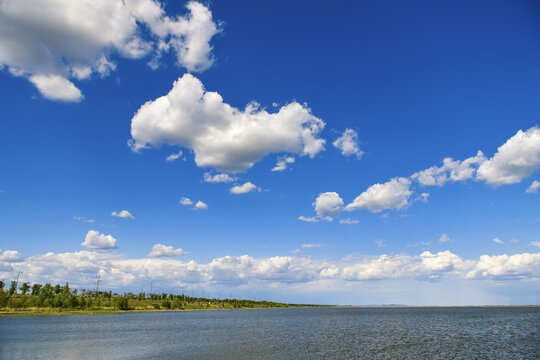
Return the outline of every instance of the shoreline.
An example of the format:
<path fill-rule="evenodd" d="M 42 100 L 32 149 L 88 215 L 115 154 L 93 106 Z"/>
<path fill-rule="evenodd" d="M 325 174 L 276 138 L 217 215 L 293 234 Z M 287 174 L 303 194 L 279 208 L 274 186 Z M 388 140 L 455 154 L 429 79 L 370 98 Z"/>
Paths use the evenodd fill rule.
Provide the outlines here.
<path fill-rule="evenodd" d="M 123 310 L 110 309 L 100 310 L 77 310 L 55 311 L 0 311 L 0 317 L 13 317 L 36 316 L 57 316 L 80 315 L 104 315 L 127 314 L 132 314 L 154 312 L 159 312 L 163 313 L 168 312 L 184 312 L 207 311 L 224 311 L 247 310 L 276 309 L 287 309 L 310 308 L 343 308 L 348 306 L 322 305 L 317 305 L 315 306 L 305 306 L 283 307 L 251 308 L 238 308 L 234 309 L 226 308 L 191 309 L 145 309 Z"/>
<path fill-rule="evenodd" d="M 305 309 L 312 308 L 367 309 L 401 309 L 408 308 L 412 309 L 427 308 L 425 309 L 440 308 L 442 309 L 447 308 L 540 308 L 540 305 L 470 305 L 448 306 L 394 306 L 381 306 L 377 305 L 373 306 L 321 305 L 317 306 L 278 307 L 258 308 L 246 308 L 228 309 L 224 308 L 220 309 L 216 308 L 210 309 L 145 309 L 123 310 L 108 309 L 100 310 L 78 310 L 56 311 L 0 311 L 0 318 L 5 317 L 23 317 L 46 316 L 65 316 L 88 315 L 106 315 L 129 314 L 134 314 L 154 312 L 164 313 L 173 312 L 213 311 L 255 310 L 266 309 Z"/>

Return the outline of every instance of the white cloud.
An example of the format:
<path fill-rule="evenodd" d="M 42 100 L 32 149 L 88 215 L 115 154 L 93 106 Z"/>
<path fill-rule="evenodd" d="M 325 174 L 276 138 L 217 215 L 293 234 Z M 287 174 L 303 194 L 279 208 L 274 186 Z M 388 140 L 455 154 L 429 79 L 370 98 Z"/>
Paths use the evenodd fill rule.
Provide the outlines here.
<path fill-rule="evenodd" d="M 233 186 L 230 190 L 231 193 L 234 194 L 243 194 L 248 193 L 257 189 L 257 186 L 250 182 L 247 182 L 242 185 Z"/>
<path fill-rule="evenodd" d="M 382 184 L 375 184 L 370 187 L 360 195 L 351 203 L 346 206 L 345 210 L 349 211 L 366 208 L 373 213 L 377 213 L 387 209 L 395 209 L 399 210 L 405 208 L 409 205 L 408 201 L 412 193 L 410 189 L 411 181 L 406 178 L 401 177 L 397 178 L 394 178 L 387 182 Z"/>
<path fill-rule="evenodd" d="M 134 217 L 129 211 L 125 210 L 121 210 L 120 212 L 113 211 L 111 214 L 111 216 L 118 217 L 126 219 L 134 219 Z"/>
<path fill-rule="evenodd" d="M 274 172 L 277 171 L 283 171 L 287 168 L 287 164 L 291 164 L 295 162 L 295 157 L 285 156 L 283 157 L 279 157 L 276 164 L 274 168 L 273 168 L 270 170 Z"/>
<path fill-rule="evenodd" d="M 341 153 L 345 156 L 356 155 L 358 159 L 361 159 L 364 153 L 364 152 L 360 150 L 358 143 L 358 136 L 355 130 L 351 129 L 347 129 L 343 132 L 342 136 L 335 140 L 332 144 L 335 147 L 341 150 Z"/>
<path fill-rule="evenodd" d="M 346 219 L 341 219 L 339 222 L 339 224 L 358 224 L 359 222 L 360 221 L 349 218 L 344 218 Z"/>
<path fill-rule="evenodd" d="M 15 262 L 19 262 L 24 260 L 23 256 L 17 251 L 11 250 L 7 250 L 3 251 L 2 252 L 0 248 L 0 262 L 9 262 L 7 263 Z"/>
<path fill-rule="evenodd" d="M 103 250 L 113 249 L 117 248 L 116 243 L 116 239 L 110 235 L 105 235 L 91 229 L 87 234 L 84 242 L 80 244 L 88 249 Z"/>
<path fill-rule="evenodd" d="M 450 181 L 454 182 L 467 180 L 473 178 L 476 170 L 475 166 L 481 164 L 486 161 L 485 157 L 481 151 L 478 151 L 477 155 L 469 158 L 463 161 L 455 160 L 451 158 L 445 158 L 443 161 L 443 165 L 439 167 L 434 166 L 422 171 L 416 173 L 411 176 L 411 179 L 417 180 L 422 185 L 441 186 Z"/>
<path fill-rule="evenodd" d="M 540 188 L 540 181 L 534 180 L 526 191 L 526 193 L 529 193 L 534 194 L 538 193 L 538 189 Z"/>
<path fill-rule="evenodd" d="M 420 201 L 426 203 L 427 203 L 430 195 L 431 194 L 427 193 L 423 192 L 425 193 L 421 193 L 418 199 L 418 201 Z"/>
<path fill-rule="evenodd" d="M 33 75 L 28 78 L 29 81 L 34 84 L 41 94 L 46 98 L 53 100 L 76 102 L 80 101 L 83 97 L 81 92 L 73 83 L 62 76 L 51 74 L 43 75 L 45 74 L 36 74 L 38 75 Z"/>
<path fill-rule="evenodd" d="M 73 216 L 73 219 L 80 221 L 81 221 L 89 223 L 93 223 L 96 222 L 92 219 L 88 219 L 84 217 Z"/>
<path fill-rule="evenodd" d="M 167 156 L 166 161 L 171 162 L 176 160 L 182 156 L 183 152 L 181 150 L 176 153 L 170 154 L 171 155 Z"/>
<path fill-rule="evenodd" d="M 187 255 L 188 253 L 181 249 L 174 249 L 173 246 L 168 246 L 161 244 L 155 244 L 152 248 L 151 252 L 146 256 L 151 257 L 170 257 L 182 255 Z"/>
<path fill-rule="evenodd" d="M 490 159 L 479 166 L 477 173 L 477 178 L 484 181 L 488 184 L 495 186 L 518 183 L 540 168 L 540 127 L 533 127 L 524 132 L 520 130 L 504 144 L 498 148 L 497 153 Z"/>
<path fill-rule="evenodd" d="M 439 239 L 439 242 L 442 243 L 453 242 L 455 241 L 451 238 L 445 233 L 444 234 L 443 233 Z"/>
<path fill-rule="evenodd" d="M 195 203 L 195 208 L 197 209 L 204 210 L 208 209 L 208 205 L 205 203 L 201 201 L 197 201 L 196 205 Z"/>
<path fill-rule="evenodd" d="M 526 278 L 540 278 L 540 253 L 534 254 L 525 253 L 508 256 L 507 254 L 496 256 L 482 255 L 472 270 L 466 274 L 466 278 L 472 279 L 477 278 L 513 279 Z"/>
<path fill-rule="evenodd" d="M 15 276 L 18 269 L 22 269 L 28 281 L 41 283 L 46 282 L 65 282 L 87 288 L 95 283 L 95 277 L 98 272 L 110 288 L 125 286 L 138 287 L 143 282 L 152 279 L 155 285 L 159 284 L 166 287 L 190 285 L 213 286 L 241 286 L 244 290 L 259 284 L 264 287 L 288 284 L 315 284 L 321 280 L 334 281 L 336 286 L 342 286 L 351 281 L 367 281 L 397 279 L 414 279 L 422 281 L 436 281 L 446 278 L 514 280 L 519 279 L 538 281 L 540 277 L 540 253 L 493 256 L 483 255 L 478 259 L 466 260 L 449 251 L 433 253 L 426 251 L 414 256 L 401 254 L 395 255 L 366 256 L 361 258 L 349 257 L 340 260 L 330 261 L 308 257 L 280 256 L 257 258 L 247 255 L 218 257 L 206 263 L 162 257 L 142 258 L 129 258 L 122 254 L 91 251 L 82 251 L 71 253 L 50 253 L 32 256 L 15 263 L 2 262 L 0 269 L 3 278 L 11 278 Z"/>
<path fill-rule="evenodd" d="M 306 249 L 313 248 L 317 248 L 326 246 L 326 244 L 301 244 L 302 249 L 303 248 L 308 248 Z"/>
<path fill-rule="evenodd" d="M 504 244 L 504 240 L 503 242 L 500 238 L 497 237 L 493 239 L 493 243 L 494 242 L 498 244 L 502 244 L 500 245 Z"/>
<path fill-rule="evenodd" d="M 206 92 L 201 82 L 191 74 L 186 74 L 175 82 L 171 91 L 166 95 L 145 104 L 138 110 L 132 120 L 131 132 L 132 138 L 130 143 L 134 152 L 149 146 L 157 146 L 164 143 L 186 147 L 194 151 L 196 164 L 201 167 L 212 167 L 218 170 L 233 173 L 247 170 L 269 153 L 288 152 L 313 157 L 323 150 L 325 141 L 317 137 L 326 123 L 311 114 L 310 109 L 295 102 L 282 107 L 275 113 L 269 113 L 254 103 L 248 104 L 244 110 L 237 109 L 223 102 L 222 96 L 215 92 Z"/>
<path fill-rule="evenodd" d="M 345 267 L 340 272 L 342 277 L 347 280 L 379 280 L 393 278 L 411 278 L 429 280 L 436 280 L 445 275 L 459 275 L 460 272 L 470 267 L 469 263 L 464 261 L 458 256 L 448 251 L 440 252 L 434 254 L 426 250 L 418 256 L 398 255 L 381 255 L 377 257 L 367 258 L 364 260 Z"/>
<path fill-rule="evenodd" d="M 531 241 L 530 243 L 534 246 L 539 247 L 540 247 L 540 241 Z"/>
<path fill-rule="evenodd" d="M 116 55 L 126 58 L 139 59 L 153 52 L 154 58 L 151 64 L 156 65 L 162 53 L 171 50 L 176 54 L 178 63 L 189 71 L 203 71 L 213 64 L 212 48 L 209 42 L 216 33 L 220 31 L 214 22 L 210 10 L 203 5 L 194 1 L 187 3 L 188 15 L 171 17 L 166 15 L 160 4 L 153 0 L 105 0 L 83 1 L 59 0 L 3 0 L 0 4 L 0 68 L 5 67 L 11 74 L 28 78 L 47 99 L 67 101 L 80 101 L 83 95 L 70 79 L 82 80 L 91 77 L 93 72 L 106 77 L 115 67 L 111 56 Z M 143 32 L 149 35 L 142 38 Z"/>
<path fill-rule="evenodd" d="M 205 182 L 214 183 L 226 183 L 230 182 L 235 181 L 235 178 L 230 176 L 230 175 L 223 173 L 221 173 L 213 175 L 210 173 L 205 173 L 204 176 L 204 180 Z"/>
<path fill-rule="evenodd" d="M 386 245 L 383 240 L 375 240 L 375 242 L 378 248 L 379 247 L 386 247 Z"/>
<path fill-rule="evenodd" d="M 292 254 L 298 255 L 301 254 L 302 251 L 299 249 L 294 249 L 296 250 L 292 250 L 291 253 Z"/>
<path fill-rule="evenodd" d="M 193 202 L 190 198 L 184 197 L 182 197 L 179 202 L 179 203 L 183 205 L 188 206 L 193 204 Z"/>
<path fill-rule="evenodd" d="M 330 217 L 330 218 L 338 216 L 342 212 L 344 203 L 337 192 L 326 192 L 319 194 L 316 200 L 312 205 L 315 207 L 316 214 L 320 217 Z"/>
<path fill-rule="evenodd" d="M 300 216 L 299 215 L 298 220 L 306 222 L 319 222 L 319 218 L 315 217 L 310 217 Z"/>

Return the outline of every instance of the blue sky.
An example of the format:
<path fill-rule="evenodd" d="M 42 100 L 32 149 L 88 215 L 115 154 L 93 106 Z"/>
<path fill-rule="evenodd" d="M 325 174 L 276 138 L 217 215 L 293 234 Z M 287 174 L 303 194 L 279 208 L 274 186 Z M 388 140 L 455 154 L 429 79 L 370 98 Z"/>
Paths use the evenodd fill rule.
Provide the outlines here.
<path fill-rule="evenodd" d="M 151 282 L 164 291 L 188 291 L 276 300 L 349 304 L 397 303 L 414 304 L 539 304 L 540 265 L 540 139 L 538 98 L 540 94 L 540 7 L 533 1 L 351 2 L 211 2 L 97 1 L 90 5 L 59 0 L 44 3 L 38 13 L 30 1 L 0 0 L 0 122 L 0 278 L 10 280 L 21 268 L 25 282 L 67 281 L 81 287 L 90 287 L 99 272 L 106 288 L 137 290 Z M 86 26 L 66 16 L 67 10 L 86 20 Z M 205 182 L 219 174 L 224 182 Z M 175 160 L 166 157 L 182 152 Z"/>

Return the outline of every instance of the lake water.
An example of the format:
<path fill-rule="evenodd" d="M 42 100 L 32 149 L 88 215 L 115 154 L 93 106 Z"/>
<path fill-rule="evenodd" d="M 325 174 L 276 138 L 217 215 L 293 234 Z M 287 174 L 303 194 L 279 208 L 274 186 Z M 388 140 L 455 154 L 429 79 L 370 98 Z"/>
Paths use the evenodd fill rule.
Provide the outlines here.
<path fill-rule="evenodd" d="M 224 311 L 162 312 L 89 316 L 24 317 L 0 318 L 0 359 L 7 359 L 540 359 L 540 308 L 360 308 L 272 309 Z"/>

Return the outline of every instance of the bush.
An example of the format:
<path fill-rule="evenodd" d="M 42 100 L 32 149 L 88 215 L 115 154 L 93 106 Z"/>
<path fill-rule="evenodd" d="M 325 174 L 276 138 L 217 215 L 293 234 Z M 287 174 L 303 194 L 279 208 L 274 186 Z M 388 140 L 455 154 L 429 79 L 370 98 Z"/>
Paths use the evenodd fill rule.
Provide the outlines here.
<path fill-rule="evenodd" d="M 163 299 L 161 303 L 161 307 L 165 308 L 166 309 L 171 309 L 171 302 L 167 299 Z"/>
<path fill-rule="evenodd" d="M 0 290 L 0 308 L 3 307 L 7 306 L 8 300 L 9 298 L 7 294 L 1 289 Z"/>
<path fill-rule="evenodd" d="M 172 303 L 172 307 L 175 308 L 179 309 L 183 309 L 183 305 L 182 301 L 178 298 L 175 298 Z"/>
<path fill-rule="evenodd" d="M 118 297 L 114 299 L 115 307 L 120 310 L 129 310 L 129 306 L 128 299 L 124 297 Z"/>

